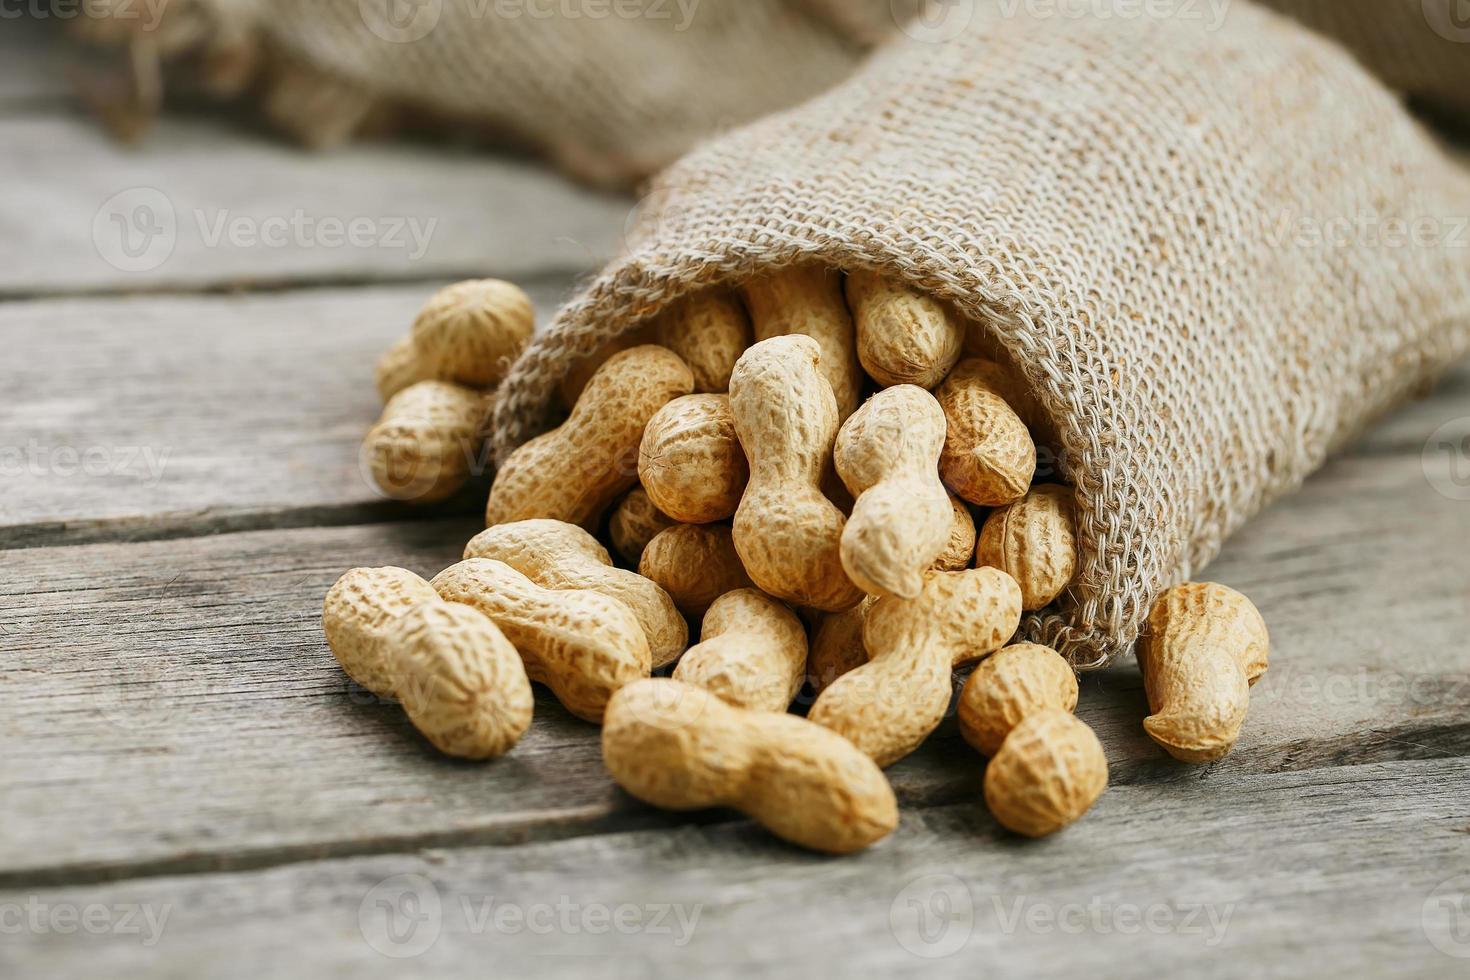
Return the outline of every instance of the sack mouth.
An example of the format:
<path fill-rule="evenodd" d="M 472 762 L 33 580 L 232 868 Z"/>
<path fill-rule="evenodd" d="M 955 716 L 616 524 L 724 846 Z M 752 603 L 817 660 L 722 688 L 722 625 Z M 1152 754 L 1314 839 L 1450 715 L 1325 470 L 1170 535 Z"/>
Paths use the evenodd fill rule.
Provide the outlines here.
<path fill-rule="evenodd" d="M 998 301 L 1007 284 L 985 279 L 979 262 L 958 267 L 954 255 L 927 248 L 921 240 L 873 237 L 862 242 L 793 237 L 773 242 L 766 231 L 761 241 L 726 242 L 697 265 L 670 266 L 637 252 L 618 260 L 558 315 L 546 332 L 536 338 L 511 371 L 486 426 L 497 459 L 503 461 L 517 446 L 553 426 L 558 386 L 573 365 L 610 341 L 637 330 L 682 299 L 710 289 L 733 288 L 750 279 L 799 264 L 818 264 L 845 272 L 861 269 L 874 270 L 951 306 L 980 332 L 965 354 L 995 360 L 1012 373 L 1026 401 L 1022 411 L 1038 445 L 1054 455 L 1055 468 L 1045 482 L 1065 482 L 1077 489 L 1079 571 L 1063 596 L 1044 609 L 1025 615 L 1018 638 L 1057 648 L 1080 671 L 1098 670 L 1133 648 L 1147 608 L 1131 615 L 1104 602 L 1099 569 L 1105 558 L 1096 529 L 1118 523 L 1097 512 L 1098 497 L 1083 488 L 1102 476 L 1089 472 L 1085 460 L 1107 459 L 1107 450 L 1064 413 L 1054 412 L 1035 392 L 1067 385 L 1060 370 L 1047 370 L 1037 338 L 1051 335 L 1036 328 L 1041 311 L 1028 311 L 1019 299 L 1009 303 Z M 1114 569 L 1127 560 L 1114 558 Z"/>

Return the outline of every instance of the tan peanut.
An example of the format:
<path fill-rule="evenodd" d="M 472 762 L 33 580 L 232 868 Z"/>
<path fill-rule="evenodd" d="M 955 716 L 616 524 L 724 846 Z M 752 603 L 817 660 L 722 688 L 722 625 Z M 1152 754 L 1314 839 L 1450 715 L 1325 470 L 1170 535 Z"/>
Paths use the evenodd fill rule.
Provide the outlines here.
<path fill-rule="evenodd" d="M 436 596 L 394 620 L 384 639 L 395 655 L 397 696 L 411 722 L 437 748 L 448 755 L 475 760 L 494 759 L 508 752 L 531 725 L 534 701 L 526 670 L 515 647 L 492 621 L 470 606 L 444 602 Z"/>
<path fill-rule="evenodd" d="M 679 523 L 655 508 L 643 487 L 634 487 L 615 507 L 609 522 L 609 535 L 615 551 L 632 566 L 637 566 L 649 542 L 660 532 Z"/>
<path fill-rule="evenodd" d="M 661 808 L 685 811 L 725 805 L 739 810 L 782 839 L 818 851 L 836 854 L 856 852 L 887 836 L 898 824 L 898 810 L 893 791 L 877 766 L 839 735 L 790 714 L 733 708 L 705 690 L 670 679 L 650 679 L 623 688 L 609 705 L 602 741 L 604 763 L 617 784 L 637 798 Z"/>
<path fill-rule="evenodd" d="M 359 685 L 382 698 L 396 698 L 393 666 L 383 640 L 395 621 L 419 604 L 438 600 L 438 594 L 426 580 L 407 570 L 395 567 L 352 569 L 340 577 L 325 596 L 322 619 L 324 633 L 330 649 L 346 674 Z"/>
<path fill-rule="evenodd" d="M 1152 714 L 1143 722 L 1148 735 L 1177 759 L 1188 762 L 1210 762 L 1226 756 L 1237 740 L 1249 706 L 1249 689 L 1268 668 L 1269 638 L 1265 622 L 1247 597 L 1225 586 L 1212 583 L 1186 583 L 1167 590 L 1155 602 L 1136 652 Z"/>
<path fill-rule="evenodd" d="M 820 695 L 840 677 L 868 662 L 868 654 L 862 637 L 866 613 L 874 600 L 867 598 L 851 609 L 835 613 L 822 614 L 813 632 L 807 666 L 807 679 L 816 695 Z"/>
<path fill-rule="evenodd" d="M 589 355 L 574 361 L 558 387 L 563 403 L 569 408 L 575 406 L 589 382 L 601 367 L 615 355 L 634 348 L 655 343 L 655 330 L 647 325 L 621 334 L 600 346 Z"/>
<path fill-rule="evenodd" d="M 948 545 L 955 519 L 948 492 L 938 478 L 937 466 L 945 441 L 945 416 L 932 395 L 915 385 L 901 385 L 881 390 L 849 417 L 837 436 L 834 452 L 836 470 L 856 500 L 841 537 L 841 564 L 851 581 L 870 595 L 894 595 L 912 599 L 920 593 L 925 572 L 933 566 Z"/>
<path fill-rule="evenodd" d="M 498 279 L 467 280 L 441 289 L 425 305 L 412 326 L 412 338 L 418 357 L 437 378 L 470 386 L 487 387 L 498 384 L 530 340 L 534 327 L 534 308 L 528 296 L 519 287 Z"/>
<path fill-rule="evenodd" d="M 406 388 L 422 381 L 435 380 L 432 370 L 419 356 L 411 335 L 405 335 L 388 348 L 380 357 L 375 367 L 375 384 L 382 400 L 386 403 L 395 395 Z"/>
<path fill-rule="evenodd" d="M 1063 592 L 1075 576 L 1078 562 L 1073 493 L 1070 488 L 1055 484 L 1038 484 L 1020 500 L 994 511 L 984 523 L 976 547 L 976 565 L 997 567 L 1011 574 L 1021 586 L 1024 610 L 1031 611 L 1046 607 Z"/>
<path fill-rule="evenodd" d="M 563 425 L 523 444 L 507 458 L 492 486 L 486 512 L 487 526 L 535 518 L 548 518 L 585 526 L 595 522 L 610 503 L 635 483 L 637 451 L 647 421 L 671 399 L 689 393 L 693 382 L 688 368 L 671 351 L 650 344 L 616 354 L 599 369 Z"/>
<path fill-rule="evenodd" d="M 959 701 L 958 718 L 961 734 L 969 745 L 988 757 L 996 755 L 1009 732 L 1025 717 L 1047 707 L 1073 712 L 1079 699 L 1077 677 L 1069 663 L 1055 650 L 1039 644 L 1022 643 L 1005 647 L 978 665 L 966 682 Z"/>
<path fill-rule="evenodd" d="M 830 386 L 817 369 L 822 353 L 816 341 L 804 336 L 783 336 L 757 343 L 741 357 L 732 376 L 730 397 L 735 426 L 750 465 L 750 479 L 734 519 L 734 544 L 750 577 L 763 591 L 792 603 L 830 612 L 854 606 L 864 595 L 842 568 L 840 548 L 846 515 L 821 492 L 822 476 L 829 466 L 839 422 Z"/>
<path fill-rule="evenodd" d="M 505 563 L 543 588 L 556 590 L 587 589 L 624 603 L 637 618 L 648 641 L 654 669 L 676 661 L 687 646 L 689 628 L 668 594 L 652 581 L 636 573 L 615 567 L 606 549 L 592 535 L 576 525 L 542 519 L 498 525 L 479 534 L 469 542 L 462 557 L 491 559 Z"/>
<path fill-rule="evenodd" d="M 950 702 L 952 669 L 980 659 L 1003 646 L 1017 630 L 1020 618 L 1020 590 L 1012 578 L 997 569 L 983 569 L 929 573 L 919 596 L 911 600 L 892 596 L 876 600 L 866 614 L 863 639 L 870 660 L 834 681 L 814 702 L 808 718 L 842 734 L 885 768 L 911 752 L 939 725 Z"/>
<path fill-rule="evenodd" d="M 389 400 L 378 423 L 369 432 L 362 447 L 363 461 L 379 491 L 394 499 L 421 504 L 435 503 L 450 497 L 467 483 L 479 458 L 479 426 L 486 408 L 488 396 L 469 388 L 441 381 L 424 381 L 404 389 Z"/>
<path fill-rule="evenodd" d="M 639 574 L 655 582 L 671 596 L 676 606 L 687 615 L 701 618 L 716 599 L 728 592 L 751 587 L 752 583 L 735 549 L 730 528 L 724 525 L 688 525 L 678 524 L 659 533 L 646 547 L 639 562 Z"/>
<path fill-rule="evenodd" d="M 651 659 L 647 640 L 637 619 L 625 604 L 590 590 L 552 590 L 543 588 L 504 563 L 487 559 L 471 559 L 447 568 L 431 582 L 443 600 L 471 605 L 492 620 L 518 650 L 531 680 L 548 686 L 570 713 L 589 721 L 600 722 L 609 699 L 620 688 L 650 673 Z"/>
<path fill-rule="evenodd" d="M 952 510 L 952 523 L 948 542 L 933 567 L 937 570 L 950 571 L 960 570 L 970 567 L 974 558 L 977 541 L 977 529 L 968 508 L 958 497 L 950 493 L 949 498 Z"/>
<path fill-rule="evenodd" d="M 654 415 L 645 429 L 639 450 L 638 471 L 640 482 L 657 509 L 680 523 L 701 524 L 730 519 L 735 514 L 748 480 L 748 464 L 736 434 L 728 394 L 692 394 L 671 400 Z"/>
<path fill-rule="evenodd" d="M 742 286 L 742 294 L 753 325 L 754 339 L 758 342 L 789 335 L 807 335 L 818 343 L 821 351 L 820 370 L 832 389 L 840 422 L 852 413 L 858 405 L 864 382 L 861 367 L 856 356 L 854 326 L 844 298 L 841 273 L 815 264 L 807 264 L 772 272 L 749 280 Z"/>
<path fill-rule="evenodd" d="M 752 588 L 727 593 L 715 601 L 704 616 L 700 643 L 690 648 L 673 672 L 673 678 L 711 691 L 731 705 L 752 710 L 785 711 L 801 688 L 807 660 L 807 640 L 804 626 L 794 613 L 781 603 Z"/>
<path fill-rule="evenodd" d="M 986 803 L 994 817 L 1006 828 L 1029 837 L 1042 837 L 1067 826 L 1086 812 L 1106 788 L 1108 777 L 1106 756 L 1097 737 L 1090 728 L 1067 711 L 1045 707 L 1023 718 L 1006 738 L 1002 746 L 986 767 L 983 786 Z"/>
<path fill-rule="evenodd" d="M 906 384 L 932 389 L 944 380 L 961 356 L 965 333 L 963 324 L 949 312 L 945 305 L 883 275 L 869 270 L 857 270 L 847 274 L 846 295 L 855 322 L 857 353 L 862 366 L 871 377 L 884 387 Z"/>
<path fill-rule="evenodd" d="M 694 377 L 694 391 L 701 393 L 727 392 L 731 373 L 739 357 L 753 342 L 752 327 L 740 299 L 730 291 L 710 290 L 685 299 L 656 319 L 655 340 L 679 355 L 690 367 Z"/>
<path fill-rule="evenodd" d="M 981 506 L 1001 506 L 1021 498 L 1029 487 L 1037 465 L 1036 450 L 1032 437 L 1018 415 L 986 380 L 982 361 L 961 361 L 936 393 L 948 421 L 946 443 L 940 463 L 940 473 L 946 485 L 964 500 Z"/>

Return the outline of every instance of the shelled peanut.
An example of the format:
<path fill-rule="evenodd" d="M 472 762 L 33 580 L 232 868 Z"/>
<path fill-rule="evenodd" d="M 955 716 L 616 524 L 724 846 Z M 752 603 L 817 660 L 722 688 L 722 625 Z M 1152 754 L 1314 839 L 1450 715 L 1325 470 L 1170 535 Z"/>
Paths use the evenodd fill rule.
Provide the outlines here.
<path fill-rule="evenodd" d="M 1095 735 L 1075 717 L 1077 677 L 1060 653 L 1014 640 L 1023 618 L 1072 601 L 1082 564 L 1079 501 L 1039 463 L 1038 444 L 1052 430 L 1016 376 L 966 339 L 977 331 L 945 303 L 867 269 L 846 273 L 806 263 L 682 298 L 570 364 L 561 389 L 570 411 L 564 424 L 511 452 L 489 492 L 485 530 L 466 546 L 464 560 L 428 582 L 385 577 L 381 610 L 328 633 L 335 653 L 360 682 L 391 694 L 412 665 L 437 695 L 422 702 L 441 715 L 454 688 L 431 685 L 433 670 L 486 679 L 493 671 L 460 655 L 466 637 L 477 637 L 489 664 L 516 650 L 525 680 L 545 683 L 576 716 L 604 724 L 604 761 L 618 783 L 639 798 L 669 809 L 734 805 L 789 841 L 842 854 L 879 840 L 897 821 L 891 792 L 880 771 L 916 749 L 938 726 L 951 702 L 953 670 L 979 662 L 958 702 L 961 735 L 987 757 L 984 798 L 1002 825 L 1032 837 L 1054 832 L 1081 816 L 1105 789 L 1108 765 Z M 1243 597 L 1189 586 L 1162 598 L 1140 651 L 1152 711 L 1148 733 L 1181 759 L 1217 759 L 1235 741 L 1248 697 L 1241 693 L 1265 667 L 1265 630 Z M 382 385 L 492 385 L 498 376 L 466 374 L 430 350 L 473 349 L 483 364 L 491 347 L 462 340 L 491 324 L 530 322 L 506 290 L 468 283 L 436 299 L 410 338 L 383 358 Z M 486 751 L 493 732 L 485 717 L 438 727 L 404 707 L 437 746 Z M 806 721 L 784 714 L 805 681 L 817 694 Z M 412 635 L 417 658 L 387 670 L 381 650 L 406 645 Z M 467 315 L 466 306 L 490 296 L 509 312 L 499 318 Z M 518 719 L 519 687 L 502 697 L 509 732 Z M 354 593 L 345 587 L 328 606 L 352 607 Z M 672 666 L 673 679 L 644 678 Z"/>

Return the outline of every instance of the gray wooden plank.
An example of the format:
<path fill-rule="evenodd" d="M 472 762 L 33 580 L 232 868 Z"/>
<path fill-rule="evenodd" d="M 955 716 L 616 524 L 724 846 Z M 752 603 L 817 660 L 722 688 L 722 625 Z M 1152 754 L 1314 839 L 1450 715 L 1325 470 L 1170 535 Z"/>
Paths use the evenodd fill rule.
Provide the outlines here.
<path fill-rule="evenodd" d="M 0 963 L 14 976 L 248 977 L 279 974 L 342 977 L 417 975 L 584 976 L 742 977 L 766 972 L 807 976 L 1382 976 L 1457 976 L 1470 949 L 1462 917 L 1470 887 L 1470 764 L 1457 760 L 1358 766 L 1284 774 L 1236 773 L 1220 780 L 1110 788 L 1085 821 L 1044 842 L 1022 842 L 1000 831 L 977 801 L 905 815 L 896 835 L 864 854 L 840 859 L 813 856 L 775 842 L 746 823 L 637 832 L 508 848 L 444 850 L 302 864 L 259 872 L 148 879 L 97 887 L 0 893 L 0 906 L 28 916 L 0 947 Z M 68 920 L 94 906 L 91 934 Z"/>
<path fill-rule="evenodd" d="M 378 353 L 404 332 L 436 283 L 409 286 L 229 296 L 116 297 L 0 303 L 0 336 L 25 355 L 0 361 L 0 547 L 193 533 L 294 523 L 340 523 L 410 514 L 411 508 L 383 501 L 358 464 L 361 439 L 381 410 L 372 378 Z M 528 284 L 540 316 L 548 317 L 571 283 L 560 279 Z"/>
<path fill-rule="evenodd" d="M 0 264 L 0 296 L 103 290 L 196 289 L 238 285 L 446 278 L 490 274 L 508 278 L 592 269 L 620 244 L 631 202 L 621 197 L 585 190 L 530 161 L 438 146 L 392 143 L 355 145 L 330 154 L 312 154 L 242 130 L 237 124 L 165 117 L 139 147 L 119 147 L 89 118 L 44 117 L 0 119 L 0 144 L 7 148 L 7 192 L 0 195 L 0 239 L 6 242 L 6 262 Z"/>
<path fill-rule="evenodd" d="M 179 541 L 0 551 L 0 626 L 8 652 L 0 666 L 0 795 L 21 815 L 0 842 L 0 882 L 66 881 L 269 863 L 312 855 L 392 849 L 428 842 L 480 842 L 592 832 L 634 821 L 682 821 L 618 802 L 600 768 L 595 729 L 571 722 L 545 701 L 531 736 L 515 753 L 491 767 L 466 767 L 435 758 L 389 705 L 358 705 L 324 649 L 317 622 L 322 594 L 341 571 L 358 564 L 401 564 L 427 574 L 454 560 L 476 523 L 470 515 L 460 522 L 252 532 Z M 1234 774 L 1470 755 L 1470 724 L 1463 713 L 1470 687 L 1470 553 L 1470 507 L 1429 487 L 1417 458 L 1400 454 L 1340 459 L 1237 537 L 1209 575 L 1255 597 L 1274 634 L 1273 668 L 1257 689 L 1241 743 L 1227 760 L 1205 770 L 1176 766 L 1144 737 L 1138 723 L 1146 710 L 1135 667 L 1125 663 L 1088 679 L 1080 713 L 1104 738 L 1116 783 L 1211 782 Z M 969 798 L 978 790 L 980 764 L 947 725 L 925 749 L 890 772 L 904 803 L 929 806 Z"/>

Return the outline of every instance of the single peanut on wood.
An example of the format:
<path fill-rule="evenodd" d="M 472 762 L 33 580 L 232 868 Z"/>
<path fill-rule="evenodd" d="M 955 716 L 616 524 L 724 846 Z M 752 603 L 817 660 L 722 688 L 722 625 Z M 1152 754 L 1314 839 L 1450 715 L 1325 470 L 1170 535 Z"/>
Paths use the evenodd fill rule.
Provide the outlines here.
<path fill-rule="evenodd" d="M 517 286 L 500 280 L 488 279 L 456 283 L 437 292 L 420 312 L 412 327 L 413 343 L 420 361 L 438 378 L 470 386 L 486 387 L 498 384 L 530 340 L 534 327 L 534 308 L 528 296 Z"/>
<path fill-rule="evenodd" d="M 428 582 L 410 571 L 395 567 L 352 569 L 340 577 L 325 596 L 322 619 L 326 640 L 334 656 L 350 678 L 365 689 L 382 698 L 396 698 L 393 667 L 384 639 L 395 621 L 419 604 L 438 600 L 438 594 Z"/>
<path fill-rule="evenodd" d="M 750 464 L 750 479 L 734 519 L 734 542 L 747 572 L 761 590 L 791 603 L 834 612 L 855 605 L 864 595 L 842 568 L 840 548 L 846 517 L 820 490 L 824 471 L 828 468 L 838 427 L 837 409 L 830 386 L 817 368 L 822 354 L 817 342 L 806 336 L 783 336 L 757 343 L 741 357 L 732 376 L 730 396 L 736 431 Z"/>
<path fill-rule="evenodd" d="M 1046 708 L 1074 711 L 1078 698 L 1078 685 L 1076 675 L 1070 664 L 1055 650 L 1039 644 L 1022 643 L 1005 647 L 978 665 L 965 684 L 959 701 L 958 718 L 961 734 L 972 747 L 989 758 L 995 755 L 1012 729 L 1027 715 Z"/>
<path fill-rule="evenodd" d="M 1210 583 L 1186 583 L 1167 590 L 1155 602 L 1136 652 L 1152 714 L 1143 722 L 1148 735 L 1177 759 L 1188 762 L 1210 762 L 1225 756 L 1236 742 L 1249 706 L 1249 689 L 1268 668 L 1269 639 L 1265 622 L 1249 599 L 1226 586 Z"/>
<path fill-rule="evenodd" d="M 938 477 L 937 466 L 945 441 L 945 417 L 937 402 L 925 389 L 911 385 L 901 385 L 881 390 L 846 420 L 836 439 L 834 455 L 837 472 L 856 501 L 842 534 L 840 553 L 843 568 L 853 583 L 870 595 L 894 595 L 912 599 L 920 593 L 925 572 L 939 559 L 949 542 L 955 519 L 949 495 Z"/>
<path fill-rule="evenodd" d="M 976 548 L 976 565 L 997 567 L 1011 574 L 1021 586 L 1024 610 L 1031 611 L 1041 609 L 1056 599 L 1074 578 L 1078 564 L 1073 495 L 1071 488 L 1055 484 L 1040 484 L 1033 487 L 1021 500 L 994 511 L 983 525 Z"/>
<path fill-rule="evenodd" d="M 950 571 L 960 570 L 970 567 L 974 558 L 977 541 L 977 529 L 968 508 L 958 497 L 950 493 L 949 498 L 952 509 L 952 523 L 948 542 L 933 567 L 937 570 Z"/>
<path fill-rule="evenodd" d="M 873 271 L 858 270 L 849 273 L 846 282 L 846 294 L 856 327 L 857 352 L 862 366 L 871 377 L 884 387 L 905 384 L 931 389 L 944 380 L 961 356 L 965 330 L 962 323 L 952 316 L 943 304 Z"/>
<path fill-rule="evenodd" d="M 688 627 L 669 595 L 654 582 L 636 573 L 615 567 L 608 552 L 590 533 L 574 525 L 543 519 L 497 525 L 479 534 L 469 542 L 462 557 L 491 559 L 505 563 L 543 588 L 556 590 L 587 589 L 624 603 L 637 618 L 648 641 L 654 669 L 677 660 L 687 647 Z"/>
<path fill-rule="evenodd" d="M 807 667 L 807 679 L 816 695 L 820 695 L 840 677 L 868 662 L 868 654 L 862 637 L 866 613 L 874 600 L 868 597 L 851 609 L 835 613 L 823 614 L 813 633 Z"/>
<path fill-rule="evenodd" d="M 399 392 L 412 385 L 435 378 L 432 370 L 420 357 L 411 335 L 405 335 L 388 348 L 380 357 L 375 367 L 375 384 L 382 400 L 386 403 Z"/>
<path fill-rule="evenodd" d="M 488 396 L 469 388 L 441 381 L 424 381 L 404 389 L 390 399 L 378 423 L 369 431 L 362 448 L 363 460 L 380 492 L 394 499 L 422 504 L 441 502 L 462 488 L 469 479 L 479 458 L 479 426 L 486 408 Z"/>
<path fill-rule="evenodd" d="M 753 342 L 752 326 L 738 297 L 730 292 L 711 290 L 686 298 L 657 318 L 654 334 L 656 341 L 679 355 L 690 367 L 694 377 L 695 391 L 701 393 L 728 392 L 730 375 L 739 357 Z"/>
<path fill-rule="evenodd" d="M 614 781 L 633 796 L 660 808 L 682 811 L 728 805 L 748 815 L 778 837 L 809 849 L 836 854 L 856 852 L 884 838 L 898 825 L 897 803 L 891 788 L 877 766 L 839 735 L 790 714 L 736 709 L 705 690 L 671 679 L 650 679 L 623 688 L 609 705 L 602 740 L 604 762 Z"/>
<path fill-rule="evenodd" d="M 1004 827 L 1028 837 L 1042 837 L 1065 827 L 1085 813 L 1106 788 L 1108 777 L 1106 758 L 1100 743 L 1090 728 L 1067 711 L 1056 708 L 1044 708 L 1025 716 L 1011 731 L 998 752 L 987 766 L 984 778 L 984 797 L 991 812 Z"/>
<path fill-rule="evenodd" d="M 671 596 L 676 606 L 687 615 L 701 618 L 716 599 L 729 592 L 750 587 L 752 583 L 735 549 L 730 528 L 724 525 L 688 525 L 678 524 L 659 533 L 646 547 L 639 562 L 639 574 L 656 583 Z"/>
<path fill-rule="evenodd" d="M 615 550 L 630 565 L 637 566 L 647 545 L 660 532 L 679 523 L 655 508 L 643 487 L 634 487 L 615 507 L 609 522 L 609 536 Z"/>
<path fill-rule="evenodd" d="M 948 421 L 946 443 L 940 463 L 940 474 L 946 485 L 964 500 L 981 506 L 1001 506 L 1021 498 L 1030 486 L 1037 464 L 1035 445 L 1030 434 L 1018 415 L 986 380 L 982 362 L 969 360 L 960 362 L 936 393 Z"/>
<path fill-rule="evenodd" d="M 785 711 L 801 688 L 807 661 L 807 637 L 801 621 L 784 605 L 752 588 L 730 592 L 713 602 L 704 617 L 700 643 L 689 649 L 673 672 L 674 679 L 711 691 L 731 705 L 752 710 Z"/>
<path fill-rule="evenodd" d="M 648 642 L 638 621 L 625 604 L 590 590 L 552 590 L 543 588 L 501 561 L 471 559 L 447 568 L 431 582 L 443 600 L 471 605 L 492 620 L 518 650 L 531 680 L 548 686 L 570 713 L 589 721 L 600 722 L 609 699 L 620 688 L 649 674 L 651 665 Z"/>
<path fill-rule="evenodd" d="M 649 345 L 626 350 L 612 357 L 596 373 L 563 426 L 528 441 L 510 454 L 493 484 L 487 505 L 486 526 L 536 518 L 546 518 L 587 526 L 596 521 L 611 502 L 635 483 L 637 452 L 647 421 L 670 400 L 690 392 L 693 382 L 688 368 L 675 354 L 661 347 Z"/>
<path fill-rule="evenodd" d="M 674 399 L 660 409 L 648 423 L 641 442 L 638 465 L 639 478 L 652 503 L 663 513 L 681 523 L 700 524 L 730 519 L 736 511 L 748 480 L 748 464 L 736 434 L 728 394 L 693 394 Z"/>
<path fill-rule="evenodd" d="M 529 727 L 532 719 L 533 697 L 525 667 L 516 649 L 491 620 L 469 606 L 441 601 L 437 595 L 396 619 L 386 633 L 385 642 L 393 650 L 397 671 L 396 685 L 400 702 L 411 722 L 436 748 L 449 755 L 474 760 L 493 759 L 509 751 Z"/>
<path fill-rule="evenodd" d="M 772 272 L 749 280 L 741 288 L 751 318 L 756 342 L 791 335 L 807 335 L 817 342 L 821 351 L 820 369 L 833 392 L 840 422 L 852 413 L 858 405 L 864 381 L 861 367 L 856 356 L 854 326 L 844 298 L 841 273 L 815 264 L 809 264 Z"/>
<path fill-rule="evenodd" d="M 808 718 L 842 734 L 885 768 L 911 752 L 939 725 L 951 700 L 951 670 L 984 657 L 1005 644 L 1017 629 L 1021 614 L 1019 585 L 1001 570 L 987 568 L 927 574 L 921 594 L 912 600 L 891 596 L 876 600 L 866 614 L 863 636 L 870 660 L 836 680 L 815 700 Z"/>

